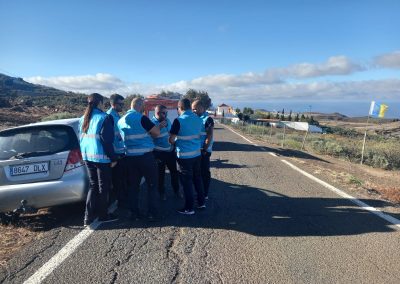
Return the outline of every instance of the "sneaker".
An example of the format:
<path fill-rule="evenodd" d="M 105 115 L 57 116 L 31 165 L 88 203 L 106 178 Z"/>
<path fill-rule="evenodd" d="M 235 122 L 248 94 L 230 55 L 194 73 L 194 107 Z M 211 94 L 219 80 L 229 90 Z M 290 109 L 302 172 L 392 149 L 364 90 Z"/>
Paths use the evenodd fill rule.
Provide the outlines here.
<path fill-rule="evenodd" d="M 186 209 L 182 208 L 184 209 L 178 210 L 178 213 L 185 215 L 191 215 L 195 214 L 195 211 L 193 209 L 189 210 L 190 209 Z"/>
<path fill-rule="evenodd" d="M 116 221 L 118 220 L 118 216 L 117 216 L 114 214 L 111 213 L 109 214 L 105 217 L 101 218 L 99 218 L 99 222 L 103 222 L 103 223 L 107 222 L 111 222 Z"/>
<path fill-rule="evenodd" d="M 196 209 L 205 209 L 206 207 L 206 205 L 204 204 L 196 207 L 198 208 Z"/>

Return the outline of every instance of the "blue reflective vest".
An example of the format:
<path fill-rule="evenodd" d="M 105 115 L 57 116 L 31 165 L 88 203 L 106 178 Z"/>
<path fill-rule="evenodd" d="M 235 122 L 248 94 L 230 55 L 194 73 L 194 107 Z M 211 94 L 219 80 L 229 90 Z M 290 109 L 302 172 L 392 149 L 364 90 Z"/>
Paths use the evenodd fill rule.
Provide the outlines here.
<path fill-rule="evenodd" d="M 201 136 L 201 147 L 203 148 L 204 143 L 207 137 L 207 133 L 205 127 L 206 122 L 209 117 L 209 116 L 207 112 L 205 112 L 199 117 L 202 119 L 203 125 L 202 123 Z M 213 136 L 212 138 L 207 149 L 207 152 L 211 153 L 212 151 L 213 141 L 214 143 Z"/>
<path fill-rule="evenodd" d="M 114 148 L 114 152 L 117 154 L 123 154 L 125 153 L 125 149 L 123 141 L 119 131 L 118 124 L 120 117 L 117 111 L 116 111 L 112 108 L 110 108 L 107 112 L 107 114 L 111 115 L 113 117 L 114 123 L 114 140 L 113 144 Z"/>
<path fill-rule="evenodd" d="M 80 145 L 83 160 L 88 161 L 100 163 L 110 163 L 111 161 L 104 151 L 100 138 L 100 132 L 102 128 L 106 115 L 105 113 L 95 107 L 92 112 L 90 120 L 89 127 L 86 133 L 82 133 L 82 128 L 84 117 L 82 116 L 79 121 Z"/>
<path fill-rule="evenodd" d="M 169 132 L 171 128 L 171 124 L 170 119 L 166 118 L 167 123 L 166 127 L 160 129 L 160 134 L 157 138 L 153 138 L 154 145 L 155 145 L 154 149 L 157 151 L 163 151 L 170 152 L 173 150 L 173 146 L 169 143 Z M 154 124 L 158 126 L 160 123 L 157 118 L 154 115 L 151 120 Z"/>
<path fill-rule="evenodd" d="M 177 118 L 180 124 L 180 128 L 177 137 L 176 143 L 176 147 L 177 157 L 183 159 L 193 158 L 201 155 L 200 149 L 201 145 L 200 135 L 202 124 L 202 120 L 195 114 L 192 111 L 188 110 L 184 112 Z"/>
<path fill-rule="evenodd" d="M 135 110 L 132 109 L 127 112 L 127 114 L 121 118 L 118 122 L 118 127 L 124 143 L 126 151 L 126 156 L 138 156 L 153 151 L 154 147 L 153 141 L 149 133 L 142 127 L 141 120 L 143 115 Z"/>

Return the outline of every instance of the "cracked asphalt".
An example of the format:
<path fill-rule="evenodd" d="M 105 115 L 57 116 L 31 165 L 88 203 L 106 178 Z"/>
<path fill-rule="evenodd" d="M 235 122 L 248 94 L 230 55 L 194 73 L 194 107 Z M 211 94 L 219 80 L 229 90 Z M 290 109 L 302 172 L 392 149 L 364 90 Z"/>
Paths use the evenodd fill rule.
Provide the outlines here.
<path fill-rule="evenodd" d="M 206 210 L 198 211 L 192 216 L 183 216 L 176 213 L 183 201 L 175 198 L 169 186 L 167 200 L 160 202 L 164 217 L 160 222 L 150 223 L 143 220 L 133 221 L 123 218 L 116 222 L 103 224 L 69 257 L 46 278 L 42 283 L 367 283 L 400 283 L 400 234 L 392 225 L 376 216 L 361 209 L 349 201 L 338 196 L 290 168 L 279 160 L 285 157 L 273 157 L 268 152 L 274 149 L 253 146 L 235 134 L 218 125 L 215 130 L 216 141 L 212 158 L 212 181 Z M 7 270 L 0 273 L 0 283 L 23 283 L 82 229 L 82 212 L 75 207 L 66 213 L 71 217 L 42 235 L 40 239 L 26 247 L 8 263 Z M 372 206 L 379 206 L 375 200 L 364 200 Z"/>

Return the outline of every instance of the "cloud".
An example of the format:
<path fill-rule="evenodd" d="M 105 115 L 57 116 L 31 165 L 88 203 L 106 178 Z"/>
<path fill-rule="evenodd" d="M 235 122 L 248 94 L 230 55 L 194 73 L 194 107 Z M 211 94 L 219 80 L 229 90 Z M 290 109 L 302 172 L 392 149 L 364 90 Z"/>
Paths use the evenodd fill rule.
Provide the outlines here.
<path fill-rule="evenodd" d="M 390 99 L 395 100 L 400 97 L 400 79 L 350 81 L 344 76 L 342 81 L 312 81 L 312 78 L 330 75 L 347 75 L 365 69 L 344 56 L 330 57 L 326 62 L 317 64 L 305 63 L 296 64 L 281 68 L 270 69 L 260 73 L 250 72 L 238 75 L 226 74 L 209 75 L 186 81 L 182 80 L 169 84 L 160 85 L 155 84 L 151 85 L 147 84 L 125 82 L 110 74 L 99 73 L 95 75 L 52 77 L 48 78 L 34 77 L 24 79 L 30 82 L 49 86 L 68 91 L 87 93 L 97 92 L 107 96 L 116 93 L 126 95 L 137 93 L 148 95 L 161 92 L 163 90 L 185 93 L 188 89 L 206 90 L 215 101 L 256 101 L 285 99 L 290 100 L 337 100 L 378 99 Z"/>
<path fill-rule="evenodd" d="M 348 75 L 366 69 L 360 65 L 353 62 L 345 56 L 336 56 L 334 57 L 330 57 L 326 62 L 318 64 L 304 63 L 297 64 L 282 68 L 269 69 L 262 73 L 258 73 L 250 72 L 238 75 L 226 74 L 209 75 L 207 76 L 196 78 L 188 82 L 189 85 L 196 86 L 210 87 L 217 85 L 227 87 L 272 84 L 282 83 L 286 80 L 291 79 L 298 79 L 313 78 L 331 75 Z"/>
<path fill-rule="evenodd" d="M 393 52 L 384 54 L 376 57 L 374 60 L 375 65 L 379 67 L 390 68 L 399 69 L 400 67 L 400 51 L 395 51 Z"/>
<path fill-rule="evenodd" d="M 127 87 L 125 83 L 116 77 L 109 74 L 99 73 L 94 75 L 76 76 L 68 76 L 52 77 L 46 78 L 38 76 L 37 77 L 23 78 L 27 81 L 36 84 L 44 85 L 67 91 L 86 93 L 88 94 L 93 92 L 106 93 L 112 93 L 126 90 Z"/>

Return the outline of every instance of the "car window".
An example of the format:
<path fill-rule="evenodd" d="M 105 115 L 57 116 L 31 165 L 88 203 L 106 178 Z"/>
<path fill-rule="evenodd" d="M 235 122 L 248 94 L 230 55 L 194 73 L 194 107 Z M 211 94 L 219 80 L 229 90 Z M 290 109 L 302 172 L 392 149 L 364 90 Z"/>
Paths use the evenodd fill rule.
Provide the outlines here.
<path fill-rule="evenodd" d="M 78 142 L 73 129 L 67 126 L 42 126 L 38 127 L 31 127 L 8 130 L 0 132 L 0 160 L 9 159 L 13 157 L 22 157 L 46 155 L 69 150 L 78 147 Z"/>

